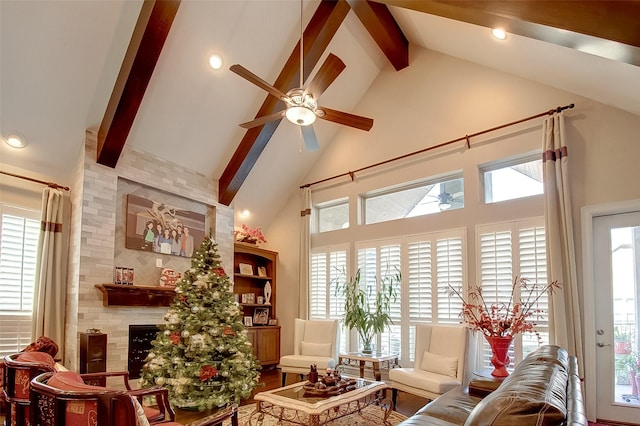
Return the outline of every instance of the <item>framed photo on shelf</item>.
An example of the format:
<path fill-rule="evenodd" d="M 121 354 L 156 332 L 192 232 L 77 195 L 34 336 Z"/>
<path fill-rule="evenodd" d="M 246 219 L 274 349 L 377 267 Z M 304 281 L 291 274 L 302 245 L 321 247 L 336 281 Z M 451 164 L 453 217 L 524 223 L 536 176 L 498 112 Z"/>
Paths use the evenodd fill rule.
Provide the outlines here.
<path fill-rule="evenodd" d="M 254 309 L 253 324 L 258 325 L 267 325 L 269 321 L 269 308 L 264 307 L 258 307 Z"/>
<path fill-rule="evenodd" d="M 267 268 L 263 266 L 259 266 L 257 269 L 258 276 L 261 277 L 267 277 L 266 269 Z"/>
<path fill-rule="evenodd" d="M 245 304 L 255 304 L 255 293 L 246 293 L 242 294 L 242 303 Z"/>
<path fill-rule="evenodd" d="M 270 326 L 277 326 L 278 324 L 278 320 L 276 319 L 269 319 L 268 324 Z"/>
<path fill-rule="evenodd" d="M 253 326 L 252 317 L 250 316 L 244 316 L 243 321 L 244 325 L 248 327 L 249 327 Z"/>
<path fill-rule="evenodd" d="M 240 274 L 247 275 L 253 275 L 253 268 L 251 264 L 239 263 L 239 270 Z"/>

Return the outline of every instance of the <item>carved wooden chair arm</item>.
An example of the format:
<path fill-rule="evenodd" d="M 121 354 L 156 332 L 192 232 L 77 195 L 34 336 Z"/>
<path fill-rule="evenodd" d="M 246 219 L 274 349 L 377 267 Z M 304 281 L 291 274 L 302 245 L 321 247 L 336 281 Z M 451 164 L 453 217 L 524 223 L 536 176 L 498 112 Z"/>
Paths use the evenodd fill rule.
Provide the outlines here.
<path fill-rule="evenodd" d="M 80 374 L 84 382 L 89 385 L 106 387 L 107 378 L 112 377 L 122 377 L 124 385 L 127 391 L 133 390 L 132 389 L 129 383 L 129 373 L 126 371 L 115 371 L 111 372 L 107 372 L 87 373 Z"/>
<path fill-rule="evenodd" d="M 153 425 L 157 421 L 171 421 L 175 421 L 175 413 L 170 404 L 167 389 L 159 386 L 155 386 L 153 387 L 133 390 L 131 391 L 127 391 L 127 393 L 138 400 L 142 405 L 144 397 L 151 397 L 155 399 L 155 403 L 154 407 L 160 411 L 160 415 L 154 418 L 148 418 Z"/>

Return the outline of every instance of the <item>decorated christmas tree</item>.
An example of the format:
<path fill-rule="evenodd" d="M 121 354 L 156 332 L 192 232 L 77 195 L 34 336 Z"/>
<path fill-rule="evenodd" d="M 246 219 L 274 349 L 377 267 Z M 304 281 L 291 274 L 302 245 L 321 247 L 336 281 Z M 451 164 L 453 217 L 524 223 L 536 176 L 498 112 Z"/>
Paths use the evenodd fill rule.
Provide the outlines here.
<path fill-rule="evenodd" d="M 164 317 L 165 323 L 160 326 L 160 330 L 149 354 L 141 374 L 142 386 L 160 385 L 168 388 L 171 402 L 179 407 L 196 407 L 201 410 L 219 407 L 248 398 L 258 382 L 260 366 L 252 351 L 239 307 L 234 300 L 231 281 L 222 268 L 216 243 L 206 237 L 190 262 L 192 266 L 177 283 L 175 299 Z"/>

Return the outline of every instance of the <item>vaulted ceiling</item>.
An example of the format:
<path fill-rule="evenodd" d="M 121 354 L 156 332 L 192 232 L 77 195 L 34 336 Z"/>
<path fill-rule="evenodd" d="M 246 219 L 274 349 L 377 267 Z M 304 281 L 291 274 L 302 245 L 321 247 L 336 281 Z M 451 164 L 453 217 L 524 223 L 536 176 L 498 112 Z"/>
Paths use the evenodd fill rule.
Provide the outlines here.
<path fill-rule="evenodd" d="M 314 123 L 321 147 L 318 153 L 305 152 L 295 125 L 279 120 L 246 131 L 237 124 L 282 109 L 277 99 L 230 72 L 229 66 L 238 62 L 282 91 L 298 86 L 299 74 L 300 3 L 295 1 L 259 0 L 217 1 L 118 1 L 66 2 L 2 0 L 0 7 L 2 30 L 1 133 L 21 132 L 29 140 L 28 150 L 18 154 L 1 147 L 2 165 L 41 172 L 67 183 L 82 142 L 83 129 L 99 127 L 99 163 L 114 167 L 125 145 L 189 166 L 219 181 L 219 201 L 259 205 L 282 202 L 304 177 L 304 172 L 338 131 L 358 132 L 333 123 Z M 357 103 L 381 69 L 410 67 L 409 45 L 440 51 L 577 93 L 640 115 L 640 101 L 629 85 L 640 80 L 640 1 L 621 1 L 567 1 L 445 1 L 359 0 L 321 1 L 303 1 L 302 20 L 304 24 L 304 79 L 311 77 L 330 52 L 344 60 L 346 69 L 323 95 L 323 104 L 345 111 L 366 114 Z M 512 36 L 508 49 L 477 40 L 482 27 L 503 26 Z M 535 74 L 539 61 L 558 56 L 558 49 L 562 49 L 561 70 Z M 211 53 L 219 53 L 225 62 L 223 69 L 214 73 L 205 63 Z M 605 84 L 600 77 L 603 73 L 613 78 Z M 264 186 L 272 189 L 266 196 Z"/>

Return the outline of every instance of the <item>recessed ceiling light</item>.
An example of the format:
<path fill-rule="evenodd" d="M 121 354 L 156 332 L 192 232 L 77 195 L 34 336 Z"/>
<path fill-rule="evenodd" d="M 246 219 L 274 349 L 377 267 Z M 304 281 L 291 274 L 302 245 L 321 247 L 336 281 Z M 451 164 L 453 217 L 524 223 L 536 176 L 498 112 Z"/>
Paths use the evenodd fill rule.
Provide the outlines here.
<path fill-rule="evenodd" d="M 215 70 L 219 70 L 222 66 L 222 59 L 220 55 L 215 54 L 210 56 L 209 61 L 209 65 Z"/>
<path fill-rule="evenodd" d="M 505 40 L 507 36 L 507 34 L 505 30 L 500 28 L 495 28 L 491 30 L 493 37 L 499 40 Z"/>
<path fill-rule="evenodd" d="M 5 143 L 10 146 L 14 148 L 19 148 L 17 149 L 23 148 L 26 146 L 26 142 L 21 136 L 17 135 L 10 135 L 5 138 Z"/>
<path fill-rule="evenodd" d="M 246 209 L 239 212 L 239 216 L 242 218 L 246 218 L 250 216 L 250 211 Z"/>

